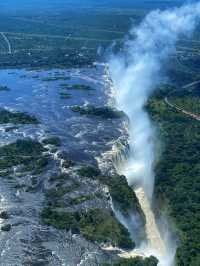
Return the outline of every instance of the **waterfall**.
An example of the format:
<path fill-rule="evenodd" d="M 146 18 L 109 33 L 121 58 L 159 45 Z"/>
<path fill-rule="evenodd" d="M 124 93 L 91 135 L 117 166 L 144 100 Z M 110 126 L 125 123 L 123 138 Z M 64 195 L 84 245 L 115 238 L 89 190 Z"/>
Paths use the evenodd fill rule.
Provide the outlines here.
<path fill-rule="evenodd" d="M 146 218 L 145 230 L 147 237 L 148 245 L 151 250 L 152 248 L 152 251 L 156 251 L 161 257 L 165 256 L 166 252 L 166 247 L 164 242 L 162 238 L 158 228 L 156 222 L 153 211 L 152 211 L 149 200 L 147 198 L 144 189 L 141 187 L 138 188 L 134 190 L 137 197 L 139 201 L 141 207 L 143 211 Z"/>
<path fill-rule="evenodd" d="M 150 255 L 154 255 L 160 260 L 159 265 L 172 266 L 175 249 L 173 245 L 169 240 L 166 242 L 160 232 L 153 212 L 151 206 L 154 188 L 154 181 L 155 177 L 154 170 L 157 156 L 156 151 L 156 144 L 157 140 L 156 133 L 156 129 L 153 127 L 147 112 L 145 110 L 145 106 L 154 89 L 160 84 L 161 78 L 161 70 L 167 62 L 170 56 L 176 52 L 176 44 L 180 37 L 184 36 L 189 37 L 194 30 L 198 22 L 200 14 L 200 3 L 196 3 L 176 8 L 162 11 L 158 10 L 149 13 L 138 27 L 133 27 L 124 42 L 124 45 L 118 54 L 113 54 L 109 61 L 109 65 L 110 75 L 113 82 L 113 89 L 117 107 L 118 109 L 123 111 L 128 116 L 129 120 L 128 132 L 129 136 L 129 155 L 127 159 L 117 167 L 119 173 L 125 175 L 129 184 L 134 190 L 144 214 L 146 218 L 146 224 L 145 228 L 147 237 L 147 243 L 141 243 L 140 248 L 141 254 Z M 133 253 L 124 253 L 124 256 L 131 257 Z"/>

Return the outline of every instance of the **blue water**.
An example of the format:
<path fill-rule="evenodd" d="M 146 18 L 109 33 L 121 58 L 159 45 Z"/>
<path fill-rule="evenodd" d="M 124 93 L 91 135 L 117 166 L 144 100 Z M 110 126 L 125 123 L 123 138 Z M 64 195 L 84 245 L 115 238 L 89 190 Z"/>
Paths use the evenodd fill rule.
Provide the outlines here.
<path fill-rule="evenodd" d="M 108 90 L 106 82 L 104 78 L 104 67 L 99 66 L 95 68 L 84 69 L 60 70 L 56 69 L 43 71 L 13 70 L 0 70 L 0 85 L 9 87 L 10 91 L 0 92 L 0 108 L 6 108 L 10 110 L 26 112 L 37 117 L 41 123 L 38 125 L 21 126 L 13 131 L 2 133 L 0 139 L 1 143 L 10 142 L 25 136 L 39 139 L 45 136 L 57 136 L 61 138 L 62 142 L 62 149 L 66 151 L 71 159 L 90 163 L 95 161 L 94 157 L 98 156 L 108 148 L 108 144 L 112 139 L 116 139 L 121 132 L 117 129 L 119 121 L 113 120 L 109 120 L 93 117 L 82 116 L 71 111 L 70 107 L 76 105 L 83 105 L 88 103 L 97 106 L 105 106 L 108 102 L 106 89 Z M 75 90 L 77 89 L 67 90 L 62 88 L 61 84 L 82 84 L 91 86 L 91 90 Z M 50 77 L 64 76 L 70 78 L 67 80 L 45 81 L 42 79 Z M 71 95 L 70 99 L 61 99 L 60 92 L 66 92 Z"/>

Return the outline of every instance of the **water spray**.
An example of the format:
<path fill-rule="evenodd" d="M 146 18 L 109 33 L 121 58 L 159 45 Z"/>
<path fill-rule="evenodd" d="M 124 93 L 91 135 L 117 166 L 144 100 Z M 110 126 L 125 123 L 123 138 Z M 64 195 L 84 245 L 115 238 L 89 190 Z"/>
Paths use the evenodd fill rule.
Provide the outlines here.
<path fill-rule="evenodd" d="M 164 11 L 156 10 L 148 14 L 140 25 L 131 29 L 129 35 L 124 42 L 123 50 L 117 54 L 111 56 L 109 63 L 110 72 L 116 91 L 116 100 L 118 109 L 124 111 L 129 118 L 129 138 L 130 154 L 121 171 L 127 178 L 129 185 L 134 189 L 147 220 L 146 227 L 146 231 L 148 242 L 146 249 L 146 254 L 149 253 L 157 256 L 160 260 L 160 265 L 173 265 L 172 258 L 175 252 L 169 255 L 167 251 L 171 243 L 165 243 L 160 233 L 156 223 L 154 215 L 151 209 L 151 203 L 154 187 L 154 171 L 156 155 L 156 131 L 152 124 L 147 112 L 145 110 L 145 106 L 155 87 L 160 84 L 161 78 L 161 69 L 172 54 L 176 53 L 176 42 L 183 36 L 189 37 L 194 30 L 198 22 L 200 15 L 200 3 L 196 3 Z"/>

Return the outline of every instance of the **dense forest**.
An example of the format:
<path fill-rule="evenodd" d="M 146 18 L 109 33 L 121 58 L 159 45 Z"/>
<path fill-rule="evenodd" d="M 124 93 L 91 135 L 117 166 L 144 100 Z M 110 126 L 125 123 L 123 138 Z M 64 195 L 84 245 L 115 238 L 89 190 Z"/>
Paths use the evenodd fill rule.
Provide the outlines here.
<path fill-rule="evenodd" d="M 178 246 L 176 257 L 176 265 L 181 266 L 196 266 L 200 264 L 199 247 L 200 230 L 199 223 L 200 219 L 199 212 L 199 205 L 200 197 L 199 193 L 200 189 L 200 167 L 199 160 L 200 138 L 200 123 L 195 119 L 188 117 L 184 114 L 169 107 L 164 101 L 162 97 L 158 96 L 150 100 L 148 108 L 151 113 L 152 119 L 159 125 L 160 135 L 165 144 L 164 150 L 161 158 L 156 168 L 156 181 L 155 188 L 156 196 L 163 205 L 163 206 L 167 205 L 168 213 L 172 220 L 172 224 L 174 224 L 176 233 L 179 237 L 180 242 Z M 190 109 L 190 101 L 184 101 L 184 108 Z M 194 106 L 198 101 L 193 101 L 193 109 L 198 109 L 198 106 Z M 182 99 L 179 97 L 179 104 Z"/>

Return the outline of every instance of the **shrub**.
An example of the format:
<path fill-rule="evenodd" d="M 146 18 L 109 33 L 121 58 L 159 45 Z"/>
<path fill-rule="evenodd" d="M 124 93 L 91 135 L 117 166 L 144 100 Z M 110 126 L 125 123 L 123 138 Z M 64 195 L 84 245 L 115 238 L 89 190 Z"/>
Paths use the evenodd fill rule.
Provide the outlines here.
<path fill-rule="evenodd" d="M 100 174 L 100 170 L 92 166 L 82 166 L 78 171 L 78 173 L 80 176 L 94 178 L 92 177 L 96 177 Z"/>
<path fill-rule="evenodd" d="M 3 225 L 1 228 L 2 231 L 10 231 L 11 229 L 11 225 L 10 224 L 5 224 L 7 225 Z"/>
<path fill-rule="evenodd" d="M 51 225 L 58 229 L 62 230 L 66 229 L 64 230 L 76 229 L 78 226 L 78 224 L 75 217 L 73 213 L 66 212 L 62 212 L 60 213 L 51 209 L 52 208 L 45 208 L 42 212 L 42 214 L 41 214 L 43 222 L 48 225 Z"/>
<path fill-rule="evenodd" d="M 70 178 L 70 176 L 69 175 L 65 173 L 60 173 L 62 174 L 52 176 L 52 178 L 51 176 L 49 180 L 50 182 L 59 181 L 63 181 L 71 179 Z"/>
<path fill-rule="evenodd" d="M 109 107 L 95 107 L 91 105 L 87 105 L 89 106 L 74 106 L 70 109 L 74 112 L 77 112 L 81 114 L 82 115 L 91 115 L 103 118 L 104 119 L 116 119 L 121 118 L 125 116 L 125 114 L 121 111 L 116 110 Z"/>
<path fill-rule="evenodd" d="M 94 89 L 89 86 L 90 85 L 78 84 L 71 85 L 67 84 L 61 84 L 61 87 L 65 89 L 72 90 L 88 90 L 86 91 L 91 90 L 92 90 Z"/>
<path fill-rule="evenodd" d="M 114 216 L 114 214 L 109 212 L 108 210 L 98 209 L 93 209 L 81 216 L 80 223 L 80 230 L 86 239 L 93 241 L 109 243 L 110 243 L 115 246 L 116 245 L 122 248 L 134 248 L 134 244 L 130 238 L 129 234 L 126 228 L 119 223 Z"/>
<path fill-rule="evenodd" d="M 42 141 L 43 144 L 47 145 L 50 144 L 48 145 L 60 146 L 61 145 L 61 141 L 60 138 L 56 137 L 49 137 L 51 138 L 47 138 Z"/>
<path fill-rule="evenodd" d="M 62 187 L 53 188 L 51 189 L 46 192 L 46 196 L 48 199 L 52 199 L 61 198 L 66 194 L 78 188 L 81 185 L 77 182 L 75 182 L 71 185 L 66 187 L 60 186 Z"/>
<path fill-rule="evenodd" d="M 76 163 L 71 160 L 67 160 L 65 159 L 62 164 L 62 167 L 65 168 L 69 168 L 74 166 L 75 164 Z"/>
<path fill-rule="evenodd" d="M 6 86 L 0 86 L 0 91 L 10 91 L 10 88 Z"/>
<path fill-rule="evenodd" d="M 81 196 L 71 199 L 70 204 L 75 205 L 77 205 L 83 203 L 83 202 L 91 200 L 95 198 L 95 195 L 84 195 L 86 196 Z"/>
<path fill-rule="evenodd" d="M 112 266 L 156 266 L 158 265 L 158 261 L 155 257 L 151 256 L 148 258 L 142 259 L 144 258 L 139 257 L 128 259 L 122 259 L 118 262 L 113 264 Z M 109 266 L 109 264 L 104 264 L 101 266 Z"/>
<path fill-rule="evenodd" d="M 101 176 L 99 177 L 100 181 L 101 181 L 109 187 L 109 191 L 111 196 L 113 200 L 117 205 L 117 206 L 124 215 L 127 215 L 132 211 L 136 213 L 139 213 L 143 221 L 144 224 L 145 222 L 145 218 L 140 206 L 137 198 L 133 190 L 128 184 L 125 176 L 115 175 L 113 176 Z"/>
<path fill-rule="evenodd" d="M 5 124 L 9 123 L 18 124 L 38 124 L 39 122 L 36 117 L 28 115 L 29 114 L 18 112 L 11 112 L 7 110 L 1 109 L 0 110 L 0 124 Z"/>
<path fill-rule="evenodd" d="M 13 143 L 0 147 L 0 169 L 4 169 L 21 164 L 25 164 L 30 166 L 30 164 L 34 162 L 35 163 L 39 156 L 42 156 L 42 152 L 46 151 L 45 150 L 42 145 L 38 142 L 34 140 L 30 139 L 26 139 L 22 140 L 18 140 L 14 143 Z M 43 158 L 42 161 L 37 161 L 38 165 L 40 165 L 44 164 Z"/>
<path fill-rule="evenodd" d="M 133 249 L 135 245 L 130 238 L 128 231 L 117 221 L 113 214 L 109 210 L 97 209 L 90 210 L 86 213 L 83 214 L 67 212 L 59 212 L 49 207 L 43 210 L 41 216 L 44 223 L 48 225 L 51 225 L 58 229 L 64 230 L 71 230 L 75 232 L 79 232 L 87 239 L 94 242 L 105 243 L 116 245 L 122 248 Z"/>
<path fill-rule="evenodd" d="M 9 217 L 8 213 L 6 211 L 2 211 L 0 214 L 0 218 L 3 219 L 8 219 Z"/>

